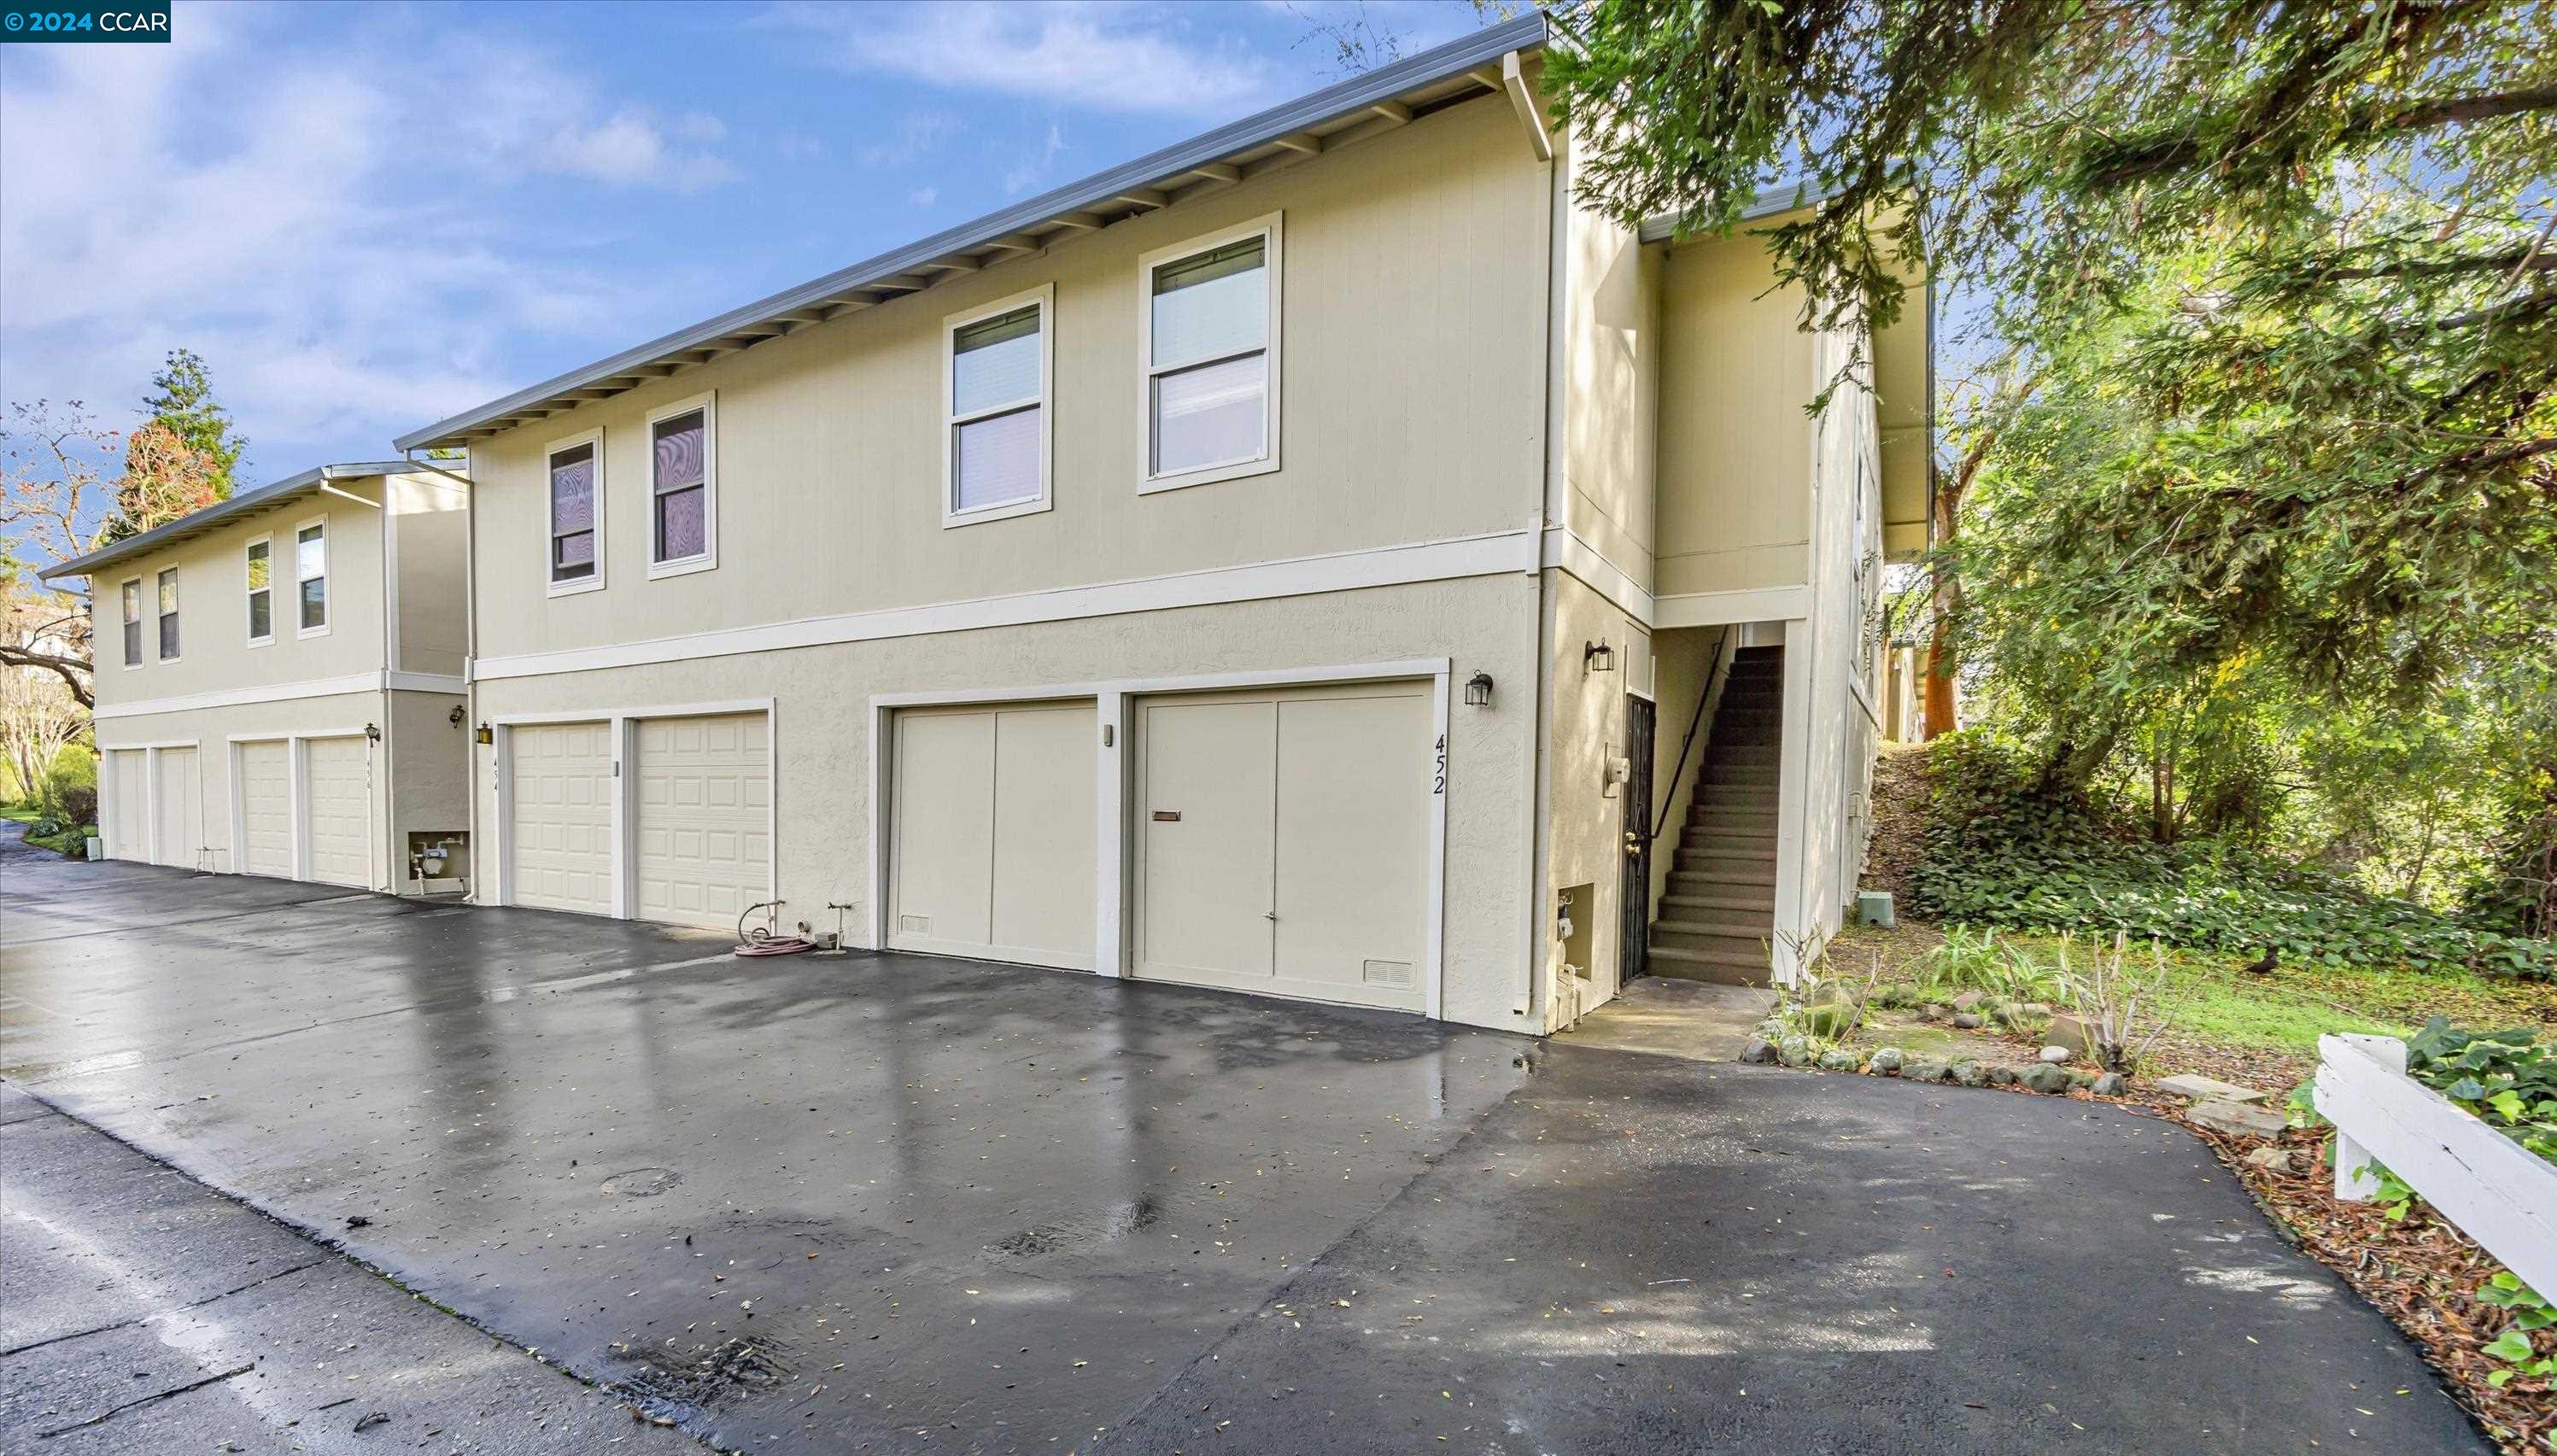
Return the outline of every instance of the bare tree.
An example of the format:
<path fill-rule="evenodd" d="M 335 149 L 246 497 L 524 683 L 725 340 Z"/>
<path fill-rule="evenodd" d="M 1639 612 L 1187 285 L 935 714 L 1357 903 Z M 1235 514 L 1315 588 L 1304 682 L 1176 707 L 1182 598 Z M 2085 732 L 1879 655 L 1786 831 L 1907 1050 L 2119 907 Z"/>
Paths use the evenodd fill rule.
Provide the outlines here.
<path fill-rule="evenodd" d="M 0 667 L 0 757 L 13 772 L 21 793 L 32 799 L 40 793 L 57 751 L 77 737 L 87 724 L 87 715 L 59 678 L 41 669 L 26 667 Z"/>

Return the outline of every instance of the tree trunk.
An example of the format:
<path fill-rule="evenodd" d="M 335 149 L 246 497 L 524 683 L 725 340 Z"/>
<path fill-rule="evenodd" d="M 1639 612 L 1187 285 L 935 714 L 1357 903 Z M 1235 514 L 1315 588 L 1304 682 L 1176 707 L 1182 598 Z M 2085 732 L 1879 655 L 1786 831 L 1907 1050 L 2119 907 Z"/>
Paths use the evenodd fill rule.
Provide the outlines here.
<path fill-rule="evenodd" d="M 1940 563 L 1935 577 L 1931 606 L 1932 624 L 1924 692 L 1924 739 L 1932 740 L 1958 728 L 1955 677 L 1956 662 L 1952 642 L 1952 618 L 1960 603 L 1959 580 Z M 1977 464 L 1967 461 L 1957 482 L 1940 487 L 1932 504 L 1934 543 L 1940 546 L 1952 540 L 1960 495 Z"/>

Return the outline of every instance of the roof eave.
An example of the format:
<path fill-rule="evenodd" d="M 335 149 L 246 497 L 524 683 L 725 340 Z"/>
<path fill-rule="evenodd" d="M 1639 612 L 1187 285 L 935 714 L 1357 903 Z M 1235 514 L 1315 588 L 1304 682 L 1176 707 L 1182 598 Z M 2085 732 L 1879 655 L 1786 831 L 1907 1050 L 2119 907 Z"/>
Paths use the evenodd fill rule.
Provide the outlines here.
<path fill-rule="evenodd" d="M 38 579 L 49 582 L 75 576 L 90 576 L 100 570 L 139 557 L 311 492 L 334 480 L 367 478 L 404 472 L 414 467 L 406 461 L 344 463 L 320 465 L 234 495 L 194 513 L 39 571 Z"/>

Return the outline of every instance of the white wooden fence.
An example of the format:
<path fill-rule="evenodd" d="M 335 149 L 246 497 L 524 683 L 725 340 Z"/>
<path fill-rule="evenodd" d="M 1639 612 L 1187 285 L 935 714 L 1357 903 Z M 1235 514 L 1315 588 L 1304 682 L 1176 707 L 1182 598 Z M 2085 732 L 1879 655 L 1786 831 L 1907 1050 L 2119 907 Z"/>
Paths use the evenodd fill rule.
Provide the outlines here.
<path fill-rule="evenodd" d="M 2557 1165 L 2543 1160 L 2494 1127 L 2405 1074 L 2407 1045 L 2394 1037 L 2333 1034 L 2322 1036 L 2313 1098 L 2318 1112 L 2336 1126 L 2336 1197 L 2355 1202 L 2374 1197 L 2379 1184 L 2371 1163 L 2382 1164 L 2534 1290 L 2557 1295 Z"/>

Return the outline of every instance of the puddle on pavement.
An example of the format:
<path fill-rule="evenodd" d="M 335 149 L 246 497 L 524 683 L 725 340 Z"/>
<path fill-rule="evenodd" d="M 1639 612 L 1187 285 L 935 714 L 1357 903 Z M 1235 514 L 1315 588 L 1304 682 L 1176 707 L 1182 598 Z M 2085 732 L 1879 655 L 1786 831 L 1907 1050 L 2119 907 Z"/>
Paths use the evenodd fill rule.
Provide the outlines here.
<path fill-rule="evenodd" d="M 1096 1217 L 1065 1220 L 1037 1226 L 987 1246 L 988 1253 L 1003 1257 L 1026 1258 L 1044 1257 L 1109 1243 L 1155 1224 L 1161 1215 L 1150 1200 L 1142 1199 L 1109 1207 Z"/>

